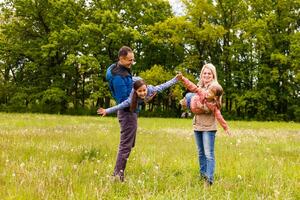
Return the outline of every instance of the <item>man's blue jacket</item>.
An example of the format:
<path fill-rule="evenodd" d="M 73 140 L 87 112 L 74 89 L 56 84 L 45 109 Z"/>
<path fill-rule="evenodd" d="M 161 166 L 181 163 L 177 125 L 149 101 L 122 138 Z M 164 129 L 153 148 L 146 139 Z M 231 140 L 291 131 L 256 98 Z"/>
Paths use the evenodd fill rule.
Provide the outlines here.
<path fill-rule="evenodd" d="M 106 76 L 106 80 L 108 81 L 110 90 L 111 90 L 113 96 L 117 103 L 118 104 L 122 102 L 128 98 L 132 89 L 132 83 L 133 85 L 132 77 L 131 73 L 125 67 L 120 65 L 118 67 L 116 63 L 114 63 L 107 69 Z M 119 68 L 116 70 L 112 70 L 117 67 Z"/>

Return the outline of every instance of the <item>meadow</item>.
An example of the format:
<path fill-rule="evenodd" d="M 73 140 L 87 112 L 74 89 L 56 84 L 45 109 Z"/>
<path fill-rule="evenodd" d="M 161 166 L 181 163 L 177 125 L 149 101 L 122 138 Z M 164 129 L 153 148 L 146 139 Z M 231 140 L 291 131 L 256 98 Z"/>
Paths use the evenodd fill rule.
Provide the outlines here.
<path fill-rule="evenodd" d="M 0 113 L 0 199 L 123 199 L 253 199 L 300 199 L 300 124 L 291 122 L 262 122 L 228 121 L 234 136 L 228 137 L 220 127 L 216 139 L 216 165 L 215 182 L 212 187 L 206 187 L 200 179 L 196 147 L 190 119 L 139 118 L 136 145 L 129 158 L 126 170 L 126 181 L 122 183 L 111 179 L 119 142 L 119 126 L 117 118 L 111 117 L 50 115 L 40 114 L 14 114 Z"/>

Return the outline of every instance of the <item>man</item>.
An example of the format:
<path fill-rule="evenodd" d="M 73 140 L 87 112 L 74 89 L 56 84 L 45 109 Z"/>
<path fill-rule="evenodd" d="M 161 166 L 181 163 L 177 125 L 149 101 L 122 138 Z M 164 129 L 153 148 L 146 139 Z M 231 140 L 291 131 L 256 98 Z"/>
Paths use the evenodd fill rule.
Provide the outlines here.
<path fill-rule="evenodd" d="M 124 46 L 119 50 L 118 57 L 118 62 L 113 64 L 107 69 L 106 78 L 109 83 L 109 86 L 113 96 L 117 103 L 118 104 L 122 102 L 128 98 L 132 89 L 132 84 L 133 84 L 131 72 L 131 67 L 134 61 L 134 54 L 131 48 Z M 137 127 L 137 113 L 130 111 L 129 107 L 122 110 L 119 110 L 117 114 L 120 126 L 120 141 L 117 158 L 115 166 L 113 175 L 121 181 L 124 182 L 124 173 L 127 161 L 131 151 L 135 144 L 136 133 Z M 99 113 L 99 109 L 97 112 Z"/>

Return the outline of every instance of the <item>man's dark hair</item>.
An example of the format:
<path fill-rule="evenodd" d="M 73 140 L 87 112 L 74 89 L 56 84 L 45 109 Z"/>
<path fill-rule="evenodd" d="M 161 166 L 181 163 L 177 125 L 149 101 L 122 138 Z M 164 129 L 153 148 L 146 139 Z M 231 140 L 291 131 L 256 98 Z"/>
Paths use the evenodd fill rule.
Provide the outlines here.
<path fill-rule="evenodd" d="M 124 47 L 121 47 L 118 53 L 118 57 L 125 56 L 127 56 L 128 52 L 133 52 L 131 48 L 127 46 L 122 46 Z"/>

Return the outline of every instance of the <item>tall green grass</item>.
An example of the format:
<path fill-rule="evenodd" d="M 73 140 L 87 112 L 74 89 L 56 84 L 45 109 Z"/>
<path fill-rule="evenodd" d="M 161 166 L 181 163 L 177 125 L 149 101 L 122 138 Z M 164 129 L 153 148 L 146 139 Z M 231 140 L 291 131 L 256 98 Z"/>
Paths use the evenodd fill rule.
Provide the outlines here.
<path fill-rule="evenodd" d="M 199 170 L 196 147 L 191 125 L 192 119 L 176 119 L 138 118 L 139 125 L 136 144 L 129 158 L 126 170 L 126 183 L 115 182 L 111 179 L 119 142 L 119 126 L 117 118 L 107 117 L 85 117 L 31 114 L 12 114 L 0 113 L 0 199 L 126 199 L 250 199 L 300 199 L 300 123 L 272 122 L 251 122 L 229 121 L 233 136 L 228 138 L 220 128 L 216 138 L 216 163 L 215 184 L 208 189 L 199 178 Z"/>

